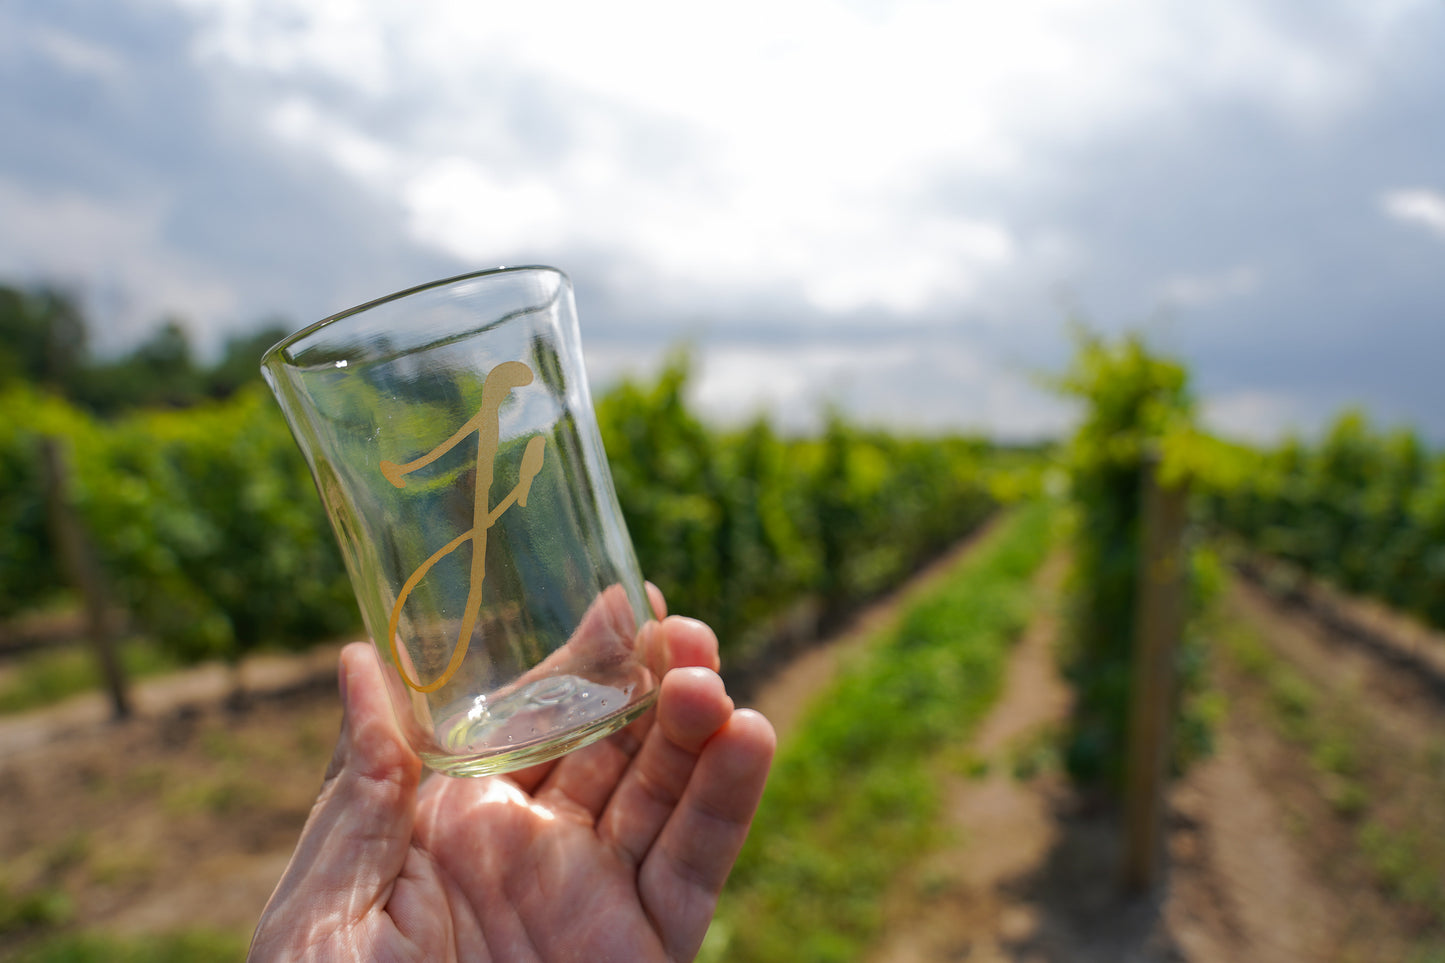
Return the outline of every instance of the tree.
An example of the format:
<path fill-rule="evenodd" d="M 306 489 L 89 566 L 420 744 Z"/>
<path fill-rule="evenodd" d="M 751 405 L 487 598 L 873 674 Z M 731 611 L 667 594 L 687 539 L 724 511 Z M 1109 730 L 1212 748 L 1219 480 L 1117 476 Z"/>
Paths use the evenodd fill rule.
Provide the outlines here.
<path fill-rule="evenodd" d="M 226 398 L 244 386 L 260 380 L 260 360 L 265 351 L 288 335 L 292 329 L 280 320 L 270 322 L 252 334 L 233 336 L 227 340 L 221 359 L 204 374 L 204 392 L 214 398 Z"/>
<path fill-rule="evenodd" d="M 90 366 L 83 381 L 75 386 L 74 399 L 99 414 L 112 415 L 135 407 L 160 407 L 177 408 L 190 406 L 202 398 L 203 376 L 195 361 L 186 329 L 178 319 L 169 318 L 130 354 L 111 362 Z"/>
<path fill-rule="evenodd" d="M 0 384 L 15 380 L 24 380 L 65 392 L 72 387 L 86 363 L 86 326 L 76 299 L 68 292 L 44 287 L 29 291 L 0 284 Z"/>

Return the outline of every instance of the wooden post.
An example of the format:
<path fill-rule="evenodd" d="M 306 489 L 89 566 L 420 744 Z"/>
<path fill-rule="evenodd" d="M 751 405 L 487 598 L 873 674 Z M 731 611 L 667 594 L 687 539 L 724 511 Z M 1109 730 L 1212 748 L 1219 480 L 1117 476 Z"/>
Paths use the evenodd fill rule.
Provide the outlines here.
<path fill-rule="evenodd" d="M 1142 469 L 1141 534 L 1135 619 L 1125 796 L 1125 846 L 1122 877 L 1125 889 L 1135 893 L 1151 890 L 1159 882 L 1163 860 L 1163 826 L 1176 687 L 1176 657 L 1186 618 L 1186 558 L 1184 543 L 1187 502 L 1186 487 L 1160 484 L 1157 459 L 1148 459 Z"/>
<path fill-rule="evenodd" d="M 43 474 L 46 484 L 51 532 L 68 577 L 83 596 L 88 639 L 110 697 L 114 719 L 122 720 L 132 715 L 126 681 L 118 654 L 108 595 L 103 575 L 83 526 L 74 513 L 70 500 L 70 477 L 66 453 L 59 439 L 48 437 L 41 441 Z"/>

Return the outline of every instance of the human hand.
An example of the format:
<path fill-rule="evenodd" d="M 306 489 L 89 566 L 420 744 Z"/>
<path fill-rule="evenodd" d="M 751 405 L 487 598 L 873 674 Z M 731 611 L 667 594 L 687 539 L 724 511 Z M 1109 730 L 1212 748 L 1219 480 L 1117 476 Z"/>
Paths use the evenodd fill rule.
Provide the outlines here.
<path fill-rule="evenodd" d="M 693 959 L 705 933 L 720 889 L 744 841 L 763 786 L 776 741 L 770 724 L 756 712 L 735 709 L 717 674 L 717 638 L 703 623 L 675 617 L 661 621 L 651 659 L 662 680 L 657 705 L 618 734 L 552 762 L 504 776 L 477 778 L 428 777 L 398 730 L 374 648 L 359 642 L 343 650 L 339 676 L 346 716 L 337 749 L 292 860 L 260 920 L 251 945 L 250 960 L 640 961 Z"/>

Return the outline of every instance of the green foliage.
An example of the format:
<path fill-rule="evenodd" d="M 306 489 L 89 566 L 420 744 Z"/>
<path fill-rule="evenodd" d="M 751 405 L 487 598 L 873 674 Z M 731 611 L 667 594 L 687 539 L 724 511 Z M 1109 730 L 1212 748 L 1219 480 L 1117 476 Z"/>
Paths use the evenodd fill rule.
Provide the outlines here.
<path fill-rule="evenodd" d="M 998 694 L 1011 645 L 1028 619 L 1031 598 L 1030 577 L 1052 546 L 1050 510 L 1036 503 L 1017 512 L 934 593 L 918 602 L 823 694 L 780 751 L 758 817 L 728 887 L 702 959 L 843 961 L 857 959 L 881 924 L 880 900 L 894 876 L 936 840 L 937 782 L 932 765 L 941 746 L 963 742 Z"/>
<path fill-rule="evenodd" d="M 45 606 L 64 583 L 56 553 L 50 545 L 47 495 L 40 454 L 40 439 L 46 435 L 70 440 L 71 447 L 89 449 L 100 443 L 103 434 L 89 418 L 61 400 L 38 392 L 20 383 L 0 392 L 0 616 Z"/>
<path fill-rule="evenodd" d="M 57 935 L 39 941 L 21 950 L 11 958 L 12 963 L 209 963 L 213 961 L 241 959 L 245 955 L 248 939 L 236 934 L 195 932 L 127 938 L 85 933 Z"/>
<path fill-rule="evenodd" d="M 185 325 L 178 318 L 165 319 L 148 338 L 125 355 L 104 360 L 89 356 L 87 324 L 75 296 L 46 286 L 30 290 L 0 284 L 0 389 L 21 383 L 44 388 L 91 412 L 109 417 L 140 407 L 189 407 L 209 398 L 226 398 L 248 385 L 260 383 L 258 362 L 264 350 L 287 334 L 292 325 L 274 322 L 250 334 L 235 336 L 227 342 L 222 358 L 214 365 L 204 365 L 196 358 Z"/>
<path fill-rule="evenodd" d="M 185 410 L 141 410 L 104 422 L 48 393 L 17 385 L 0 395 L 0 616 L 39 606 L 65 586 L 50 541 L 38 445 L 46 435 L 64 440 L 72 467 L 71 498 L 90 535 L 117 598 L 139 627 L 179 662 L 214 657 L 236 659 L 265 644 L 300 646 L 356 628 L 356 608 L 328 522 L 306 466 L 274 402 L 259 385 Z M 804 596 L 820 596 L 839 612 L 900 581 L 926 557 L 976 526 L 995 507 L 987 446 L 967 439 L 907 439 L 860 431 L 834 417 L 822 439 L 783 439 L 762 419 L 739 431 L 719 432 L 705 426 L 686 406 L 687 363 L 679 358 L 652 384 L 624 383 L 597 406 L 620 501 L 644 572 L 666 592 L 671 608 L 711 622 L 730 652 L 762 636 L 770 621 Z M 1015 454 L 1008 471 L 1022 478 L 1028 460 Z"/>
<path fill-rule="evenodd" d="M 202 396 L 204 375 L 195 362 L 187 332 L 176 319 L 165 322 L 130 354 L 115 361 L 92 365 L 87 378 L 70 392 L 78 402 L 99 413 L 112 414 L 134 407 L 183 407 L 196 403 Z"/>
<path fill-rule="evenodd" d="M 1076 526 L 1073 540 L 1072 631 L 1067 671 L 1078 692 L 1065 755 L 1074 777 L 1117 787 L 1122 783 L 1130 699 L 1141 533 L 1142 481 L 1146 463 L 1158 464 L 1160 480 L 1167 485 L 1183 483 L 1191 474 L 1198 440 L 1186 368 L 1153 352 L 1139 335 L 1129 334 L 1113 342 L 1081 330 L 1073 366 L 1055 385 L 1061 391 L 1085 402 L 1084 420 L 1066 451 L 1066 463 L 1076 510 Z M 1175 724 L 1174 761 L 1179 767 L 1208 747 L 1207 703 L 1198 699 L 1204 678 L 1201 641 L 1191 632 L 1179 654 L 1181 718 Z M 1204 564 L 1192 557 L 1192 570 Z"/>
<path fill-rule="evenodd" d="M 674 611 L 697 613 L 712 607 L 709 602 L 722 596 L 731 527 L 724 518 L 726 494 L 717 454 L 708 431 L 686 406 L 684 395 L 688 373 L 685 359 L 673 359 L 654 386 L 625 383 L 598 404 L 598 415 L 617 491 L 643 571 L 664 590 Z M 732 614 L 726 623 L 715 626 L 721 635 L 732 635 Z"/>
<path fill-rule="evenodd" d="M 0 886 L 0 935 L 62 925 L 74 917 L 75 908 L 68 895 L 61 890 L 53 888 L 42 888 L 20 895 L 9 893 L 8 887 Z"/>
<path fill-rule="evenodd" d="M 0 679 L 0 713 L 21 712 L 97 688 L 102 682 L 96 660 L 90 652 L 77 646 L 30 653 L 7 662 L 7 671 Z M 134 679 L 174 669 L 176 663 L 155 645 L 142 640 L 131 640 L 121 646 L 120 655 L 126 679 Z"/>
<path fill-rule="evenodd" d="M 264 644 L 302 646 L 350 630 L 358 624 L 353 597 L 311 478 L 274 403 L 262 390 L 253 387 L 223 405 L 206 405 L 184 412 L 155 412 L 133 415 L 114 426 L 108 459 L 81 476 L 80 506 L 131 611 L 147 629 L 185 660 L 215 655 L 234 658 Z"/>
<path fill-rule="evenodd" d="M 1210 485 L 1208 504 L 1211 519 L 1255 548 L 1354 593 L 1369 595 L 1436 626 L 1445 627 L 1445 458 L 1431 457 L 1410 431 L 1378 432 L 1359 411 L 1342 413 L 1319 444 L 1310 446 L 1295 438 L 1270 451 L 1237 447 L 1234 458 L 1248 467 Z"/>
<path fill-rule="evenodd" d="M 291 333 L 291 326 L 280 321 L 267 324 L 253 333 L 234 336 L 227 340 L 220 359 L 205 375 L 205 390 L 212 398 L 225 398 L 250 385 L 260 383 L 259 360 L 268 349 Z"/>
<path fill-rule="evenodd" d="M 211 369 L 198 365 L 182 323 L 170 319 L 127 356 L 96 362 L 85 353 L 85 323 L 74 300 L 53 292 L 0 287 L 0 533 L 0 617 L 44 605 L 65 585 L 51 543 L 38 445 L 45 436 L 64 440 L 74 470 L 70 493 L 120 601 L 140 626 L 181 661 L 216 656 L 234 659 L 263 644 L 302 644 L 352 629 L 358 622 L 337 549 L 305 466 L 274 403 L 256 383 L 258 355 L 285 331 L 276 325 L 229 341 L 221 361 Z M 909 439 L 861 431 L 834 415 L 822 439 L 783 439 L 761 418 L 741 431 L 719 432 L 706 427 L 686 405 L 689 360 L 679 354 L 653 384 L 626 383 L 601 400 L 598 411 L 621 504 L 644 572 L 665 590 L 672 608 L 710 621 L 728 648 L 745 646 L 800 598 L 820 597 L 829 616 L 841 614 L 905 577 L 920 561 L 977 525 L 999 501 L 1027 493 L 1039 458 L 1016 452 L 1004 472 L 989 473 L 987 445 L 966 439 Z"/>
<path fill-rule="evenodd" d="M 74 298 L 58 290 L 27 291 L 0 285 L 0 388 L 9 383 L 24 381 L 63 389 L 74 384 L 85 357 L 86 332 L 84 322 Z"/>
<path fill-rule="evenodd" d="M 1445 885 L 1442 881 L 1438 866 L 1429 859 L 1427 842 L 1415 831 L 1394 829 L 1381 822 L 1370 820 L 1359 830 L 1358 845 L 1367 858 L 1385 890 L 1391 897 L 1428 912 L 1437 919 L 1445 918 Z"/>
<path fill-rule="evenodd" d="M 764 419 L 732 433 L 707 429 L 686 404 L 689 360 L 677 355 L 652 386 L 626 382 L 601 399 L 597 413 L 619 497 L 643 572 L 664 590 L 671 608 L 710 622 L 727 647 L 737 647 L 801 596 L 820 595 L 830 614 L 847 610 L 903 578 L 922 560 L 973 528 L 994 508 L 985 444 L 962 438 L 908 439 L 857 430 L 835 414 L 821 439 L 781 439 Z"/>
<path fill-rule="evenodd" d="M 115 595 L 140 625 L 178 659 L 191 660 L 212 656 L 235 658 L 262 644 L 308 644 L 356 626 L 355 604 L 311 479 L 279 412 L 262 390 L 249 389 L 228 402 L 181 412 L 141 412 L 111 424 L 100 423 L 60 400 L 19 387 L 0 395 L 0 512 L 10 524 L 0 524 L 0 614 L 42 603 L 63 584 L 49 536 L 38 445 L 45 435 L 64 441 L 72 469 L 70 499 L 90 536 Z"/>

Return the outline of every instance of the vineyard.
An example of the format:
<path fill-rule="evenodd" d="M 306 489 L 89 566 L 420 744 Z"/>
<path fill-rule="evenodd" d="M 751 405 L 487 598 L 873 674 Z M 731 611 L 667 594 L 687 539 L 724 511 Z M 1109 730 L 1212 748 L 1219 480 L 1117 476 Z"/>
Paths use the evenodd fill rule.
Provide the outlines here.
<path fill-rule="evenodd" d="M 1084 412 L 1072 437 L 1051 448 L 1011 448 L 973 437 L 909 437 L 859 426 L 834 413 L 814 436 L 786 436 L 765 419 L 721 430 L 688 407 L 689 359 L 677 355 L 655 379 L 618 384 L 599 399 L 598 416 L 627 523 L 643 569 L 675 610 L 710 622 L 722 641 L 725 673 L 742 700 L 767 687 L 798 651 L 851 625 L 853 617 L 968 536 L 984 532 L 941 582 L 903 603 L 803 697 L 749 843 L 703 950 L 706 960 L 887 960 L 899 920 L 979 901 L 978 880 L 928 862 L 941 851 L 969 861 L 968 825 L 951 837 L 948 817 L 985 784 L 1033 798 L 1058 832 L 1055 858 L 1080 831 L 1110 839 L 1104 864 L 1061 861 L 997 883 L 1047 922 L 1051 900 L 1115 890 L 1143 622 L 1158 575 L 1146 560 L 1149 485 L 1188 506 L 1176 580 L 1182 589 L 1162 750 L 1169 899 L 1151 914 L 1128 892 L 1009 937 L 1005 921 L 949 929 L 952 948 L 994 946 L 1001 959 L 1121 959 L 1120 933 L 1140 933 L 1133 959 L 1445 959 L 1445 830 L 1433 801 L 1445 787 L 1442 705 L 1427 668 L 1445 615 L 1445 462 L 1407 432 L 1377 433 L 1359 413 L 1342 416 L 1322 439 L 1257 449 L 1210 437 L 1198 425 L 1187 369 L 1132 336 L 1112 341 L 1081 333 L 1074 362 L 1055 382 Z M 96 405 L 21 378 L 0 389 L 0 617 L 10 638 L 38 619 L 73 615 L 81 600 L 56 541 L 55 511 L 68 511 L 88 538 L 126 638 L 127 668 L 157 672 L 314 646 L 359 634 L 355 603 L 312 481 L 275 405 L 258 384 L 170 409 Z M 0 844 L 0 955 L 26 959 L 219 959 L 242 952 L 246 926 L 293 843 L 335 731 L 335 703 L 325 684 L 226 709 L 185 706 L 112 730 L 117 750 L 70 738 L 32 755 L 0 747 L 6 827 Z M 1301 923 L 1280 922 L 1280 952 L 1256 945 L 1243 868 L 1274 846 L 1301 853 L 1295 873 L 1323 902 L 1363 893 L 1320 936 Z M 1014 644 L 1045 621 L 1067 701 L 1021 743 L 979 750 L 1010 675 Z M 97 678 L 90 666 L 64 686 L 39 683 L 65 653 L 42 650 L 0 662 L 0 709 L 30 712 Z M 1267 812 L 1232 849 L 1242 822 L 1209 801 L 1244 771 Z M 189 868 L 235 882 L 235 904 L 175 895 Z M 1338 640 L 1374 610 L 1374 648 Z M 48 443 L 64 453 L 68 473 L 56 480 L 42 455 Z M 1301 600 L 1326 597 L 1336 620 L 1325 626 Z M 1078 956 L 1055 955 L 1064 935 L 1077 942 Z M 1412 659 L 1377 657 L 1404 644 Z"/>
<path fill-rule="evenodd" d="M 0 394 L 0 616 L 53 603 L 65 595 L 68 585 L 52 537 L 41 448 L 44 439 L 58 439 L 70 456 L 69 497 L 121 605 L 138 632 L 152 639 L 177 663 L 219 657 L 233 662 L 262 647 L 302 647 L 358 629 L 359 618 L 333 537 L 307 469 L 275 404 L 258 384 L 227 400 L 180 411 L 140 411 L 111 422 L 99 420 L 60 399 L 20 386 Z M 765 419 L 733 433 L 708 430 L 686 406 L 687 364 L 678 360 L 651 385 L 623 384 L 597 406 L 620 499 L 643 570 L 664 591 L 672 607 L 711 622 L 734 653 L 746 647 L 801 601 L 811 601 L 824 622 L 881 591 L 972 528 L 1037 474 L 1037 459 L 1007 455 L 976 438 L 908 439 L 859 429 L 835 417 L 821 438 L 782 439 Z"/>
<path fill-rule="evenodd" d="M 1347 591 L 1371 597 L 1434 626 L 1445 627 L 1445 459 L 1428 451 L 1413 433 L 1404 429 L 1387 433 L 1374 430 L 1362 412 L 1349 412 L 1338 418 L 1323 439 L 1313 446 L 1294 439 L 1272 450 L 1232 449 L 1221 457 L 1235 462 L 1228 473 L 1233 482 L 1209 492 L 1208 514 L 1221 527 L 1256 550 Z"/>

